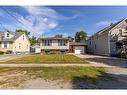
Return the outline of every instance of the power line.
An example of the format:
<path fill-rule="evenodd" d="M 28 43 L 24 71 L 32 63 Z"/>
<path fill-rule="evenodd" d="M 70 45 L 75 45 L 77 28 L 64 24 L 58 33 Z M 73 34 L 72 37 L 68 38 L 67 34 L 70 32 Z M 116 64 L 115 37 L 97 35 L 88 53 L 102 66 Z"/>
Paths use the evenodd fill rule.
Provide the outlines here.
<path fill-rule="evenodd" d="M 5 8 L 1 7 L 0 8 L 12 17 L 18 22 L 28 29 L 30 30 L 32 30 L 28 27 L 23 23 L 19 20 L 7 10 Z"/>
<path fill-rule="evenodd" d="M 9 30 L 5 28 L 1 22 L 0 21 L 1 28 L 2 26 L 4 30 L 5 29 L 7 31 Z"/>

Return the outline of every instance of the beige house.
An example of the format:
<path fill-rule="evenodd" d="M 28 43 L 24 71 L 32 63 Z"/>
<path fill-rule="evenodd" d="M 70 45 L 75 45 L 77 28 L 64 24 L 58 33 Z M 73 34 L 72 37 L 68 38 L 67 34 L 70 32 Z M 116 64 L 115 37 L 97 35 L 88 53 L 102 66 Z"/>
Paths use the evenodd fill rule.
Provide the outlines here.
<path fill-rule="evenodd" d="M 41 52 L 46 52 L 55 51 L 64 52 L 68 52 L 69 48 L 69 39 L 68 38 L 58 37 L 46 37 L 48 38 L 43 38 L 39 39 L 39 45 L 41 49 Z"/>
<path fill-rule="evenodd" d="M 0 51 L 1 51 L 5 52 L 10 51 L 14 53 L 23 52 L 29 52 L 30 50 L 30 44 L 29 40 L 27 36 L 24 32 L 0 32 Z"/>
<path fill-rule="evenodd" d="M 122 20 L 105 28 L 96 33 L 87 40 L 87 51 L 90 53 L 94 54 L 103 55 L 110 56 L 118 54 L 122 51 L 123 47 L 127 47 L 127 18 L 126 18 Z"/>

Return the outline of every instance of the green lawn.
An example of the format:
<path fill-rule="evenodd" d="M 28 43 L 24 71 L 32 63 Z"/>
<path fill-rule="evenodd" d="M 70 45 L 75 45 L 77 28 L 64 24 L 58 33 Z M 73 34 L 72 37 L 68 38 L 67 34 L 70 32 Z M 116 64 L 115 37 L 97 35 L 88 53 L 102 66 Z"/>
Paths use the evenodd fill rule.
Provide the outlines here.
<path fill-rule="evenodd" d="M 8 63 L 12 64 L 10 63 L 19 64 L 28 64 L 28 63 L 32 64 L 30 63 L 34 64 L 39 63 L 41 64 L 50 63 L 48 64 L 52 63 L 50 64 L 57 63 L 55 64 L 60 63 L 64 63 L 62 64 L 66 63 L 64 64 L 69 63 L 75 63 L 79 64 L 82 63 L 80 64 L 88 63 L 83 60 L 73 55 L 67 54 L 45 54 L 43 55 L 39 54 L 35 54 L 37 55 L 32 55 L 28 56 L 15 59 L 9 60 L 5 62 L 1 62 L 4 63 Z"/>

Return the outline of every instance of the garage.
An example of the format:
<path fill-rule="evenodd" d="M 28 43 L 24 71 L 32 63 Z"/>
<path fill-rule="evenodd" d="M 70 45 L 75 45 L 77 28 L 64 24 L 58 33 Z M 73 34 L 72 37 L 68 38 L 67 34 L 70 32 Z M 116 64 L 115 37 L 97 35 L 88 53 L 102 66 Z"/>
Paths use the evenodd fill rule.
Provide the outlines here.
<path fill-rule="evenodd" d="M 31 53 L 41 53 L 41 49 L 39 45 L 35 44 L 36 45 L 32 45 L 30 48 Z"/>
<path fill-rule="evenodd" d="M 86 44 L 84 43 L 72 42 L 71 41 L 69 48 L 70 52 L 77 54 L 85 54 L 86 52 Z"/>
<path fill-rule="evenodd" d="M 83 46 L 75 46 L 74 49 L 74 53 L 77 54 L 84 54 L 85 52 L 85 50 Z"/>

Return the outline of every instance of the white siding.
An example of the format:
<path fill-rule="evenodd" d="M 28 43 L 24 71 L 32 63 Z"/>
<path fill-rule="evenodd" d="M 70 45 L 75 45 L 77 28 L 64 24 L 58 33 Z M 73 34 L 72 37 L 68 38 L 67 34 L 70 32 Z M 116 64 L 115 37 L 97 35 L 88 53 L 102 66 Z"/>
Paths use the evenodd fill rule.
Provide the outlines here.
<path fill-rule="evenodd" d="M 18 38 L 16 39 L 13 45 L 13 51 L 16 52 L 30 52 L 30 43 L 25 33 L 23 34 Z"/>
<path fill-rule="evenodd" d="M 52 40 L 52 42 L 51 46 L 44 46 L 43 44 L 43 47 L 41 43 L 40 42 L 41 48 L 42 49 L 69 49 L 69 42 L 67 40 L 67 45 L 65 46 L 58 46 L 58 40 Z"/>

